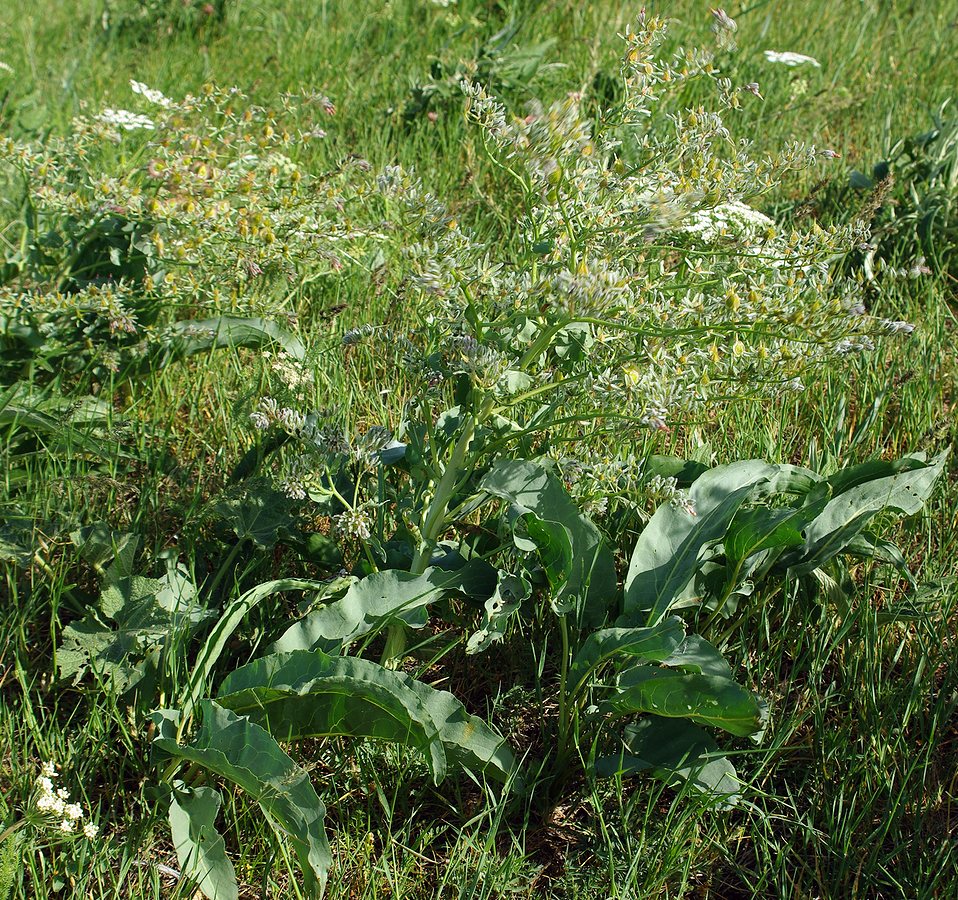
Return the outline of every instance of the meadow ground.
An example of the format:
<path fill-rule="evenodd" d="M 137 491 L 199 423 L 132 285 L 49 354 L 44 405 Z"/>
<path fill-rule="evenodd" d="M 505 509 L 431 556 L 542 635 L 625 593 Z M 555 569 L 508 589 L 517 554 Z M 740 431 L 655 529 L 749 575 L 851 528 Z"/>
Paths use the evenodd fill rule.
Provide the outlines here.
<path fill-rule="evenodd" d="M 573 781 L 548 811 L 498 804 L 466 778 L 433 787 L 418 756 L 392 746 L 342 740 L 306 743 L 296 750 L 326 803 L 333 862 L 327 890 L 330 897 L 625 897 L 949 898 L 958 896 L 958 688 L 955 569 L 958 492 L 953 462 L 922 513 L 888 528 L 918 580 L 914 589 L 894 568 L 849 564 L 851 590 L 811 602 L 781 589 L 708 632 L 745 684 L 770 700 L 770 723 L 760 743 L 734 742 L 731 754 L 745 785 L 739 806 L 725 812 L 651 778 Z M 254 349 L 229 348 L 153 368 L 134 382 L 95 384 L 101 406 L 94 432 L 77 426 L 74 389 L 83 377 L 38 359 L 17 375 L 62 402 L 29 418 L 4 367 L 0 419 L 5 487 L 0 496 L 0 822 L 17 822 L 43 761 L 53 761 L 101 831 L 93 841 L 0 845 L 16 897 L 189 897 L 167 826 L 146 711 L 173 702 L 163 692 L 135 702 L 88 678 L 57 678 L 62 632 L 97 598 L 99 574 L 69 535 L 96 522 L 139 537 L 142 560 L 181 560 L 213 604 L 271 578 L 326 575 L 333 568 L 280 543 L 219 558 L 214 507 L 228 494 L 230 474 L 255 440 L 249 417 L 269 383 L 275 360 Z M 918 276 L 880 277 L 866 295 L 871 312 L 916 324 L 914 333 L 810 377 L 805 392 L 709 407 L 667 432 L 643 432 L 627 448 L 599 434 L 590 438 L 595 454 L 674 454 L 712 464 L 755 458 L 806 465 L 823 475 L 865 460 L 944 450 L 957 439 L 955 307 L 958 270 L 958 108 L 943 105 L 958 91 L 958 3 L 760 1 L 731 6 L 737 47 L 716 58 L 736 84 L 756 82 L 761 93 L 725 120 L 733 135 L 753 139 L 760 155 L 799 139 L 841 154 L 789 178 L 759 205 L 777 221 L 825 225 L 869 218 L 882 239 L 877 256 Z M 609 2 L 487 2 L 239 0 L 169 29 L 122 18 L 137 3 L 99 0 L 7 0 L 0 11 L 0 136 L 41 142 L 68 131 L 75 115 L 131 106 L 131 78 L 176 99 L 209 83 L 240 86 L 256 103 L 278 108 L 282 93 L 312 91 L 336 106 L 320 149 L 301 149 L 295 161 L 308 170 L 366 160 L 373 172 L 396 163 L 412 168 L 474 233 L 510 241 L 515 198 L 483 153 L 464 115 L 459 78 L 472 65 L 494 83 L 511 110 L 578 91 L 598 97 L 615 78 L 623 33 L 638 9 Z M 477 664 L 452 648 L 442 682 L 521 744 L 551 700 L 542 688 L 553 669 L 533 623 Z M 417 323 L 417 310 L 376 284 L 376 268 L 331 279 L 324 259 L 291 290 L 301 336 L 334 340 L 365 324 L 386 322 L 396 334 Z M 227 789 L 220 824 L 243 896 L 300 897 L 300 871 L 247 795 Z M 316 402 L 341 411 L 350 429 L 395 420 L 404 385 L 387 374 L 388 355 L 361 345 L 325 360 L 317 375 Z M 682 1 L 648 5 L 670 21 L 669 44 L 715 47 L 708 4 Z M 277 602 L 260 607 L 227 648 L 236 666 L 280 633 L 294 607 Z M 26 209 L 11 177 L 0 187 L 0 240 L 9 262 Z M 808 54 L 821 63 L 791 67 L 766 60 L 766 49 Z M 888 181 L 874 170 L 898 146 Z M 15 276 L 6 264 L 0 286 Z"/>

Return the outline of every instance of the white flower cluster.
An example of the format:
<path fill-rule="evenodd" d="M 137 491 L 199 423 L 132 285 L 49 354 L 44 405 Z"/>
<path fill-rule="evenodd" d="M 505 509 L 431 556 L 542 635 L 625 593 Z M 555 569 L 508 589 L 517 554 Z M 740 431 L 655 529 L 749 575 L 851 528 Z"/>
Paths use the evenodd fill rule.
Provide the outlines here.
<path fill-rule="evenodd" d="M 336 526 L 344 535 L 361 540 L 368 540 L 372 532 L 373 521 L 362 508 L 350 508 L 333 518 Z"/>
<path fill-rule="evenodd" d="M 754 240 L 767 233 L 774 232 L 775 223 L 767 216 L 738 200 L 732 200 L 714 207 L 694 211 L 680 227 L 681 231 L 696 235 L 705 242 L 711 242 L 722 236 L 729 236 Z"/>
<path fill-rule="evenodd" d="M 43 816 L 58 822 L 57 829 L 62 834 L 74 834 L 85 813 L 80 804 L 70 801 L 70 794 L 65 788 L 54 788 L 54 779 L 58 777 L 55 765 L 49 761 L 43 764 L 41 775 L 36 779 L 33 803 L 35 810 Z M 99 830 L 95 824 L 88 822 L 82 826 L 82 834 L 89 839 L 95 838 Z"/>
<path fill-rule="evenodd" d="M 271 397 L 265 397 L 260 400 L 259 408 L 250 415 L 251 422 L 258 430 L 264 430 L 273 425 L 277 425 L 292 436 L 301 436 L 306 428 L 306 416 L 290 407 L 280 407 L 277 401 Z"/>
<path fill-rule="evenodd" d="M 153 130 L 155 126 L 153 120 L 147 116 L 123 109 L 106 108 L 95 118 L 101 123 L 127 131 L 144 130 Z"/>
<path fill-rule="evenodd" d="M 766 50 L 764 53 L 765 59 L 769 62 L 794 67 L 807 64 L 817 68 L 821 67 L 820 62 L 813 57 L 798 53 L 789 51 L 780 51 Z"/>
<path fill-rule="evenodd" d="M 309 386 L 314 383 L 314 374 L 302 362 L 290 357 L 287 353 L 282 352 L 274 358 L 268 350 L 262 354 L 265 359 L 270 360 L 270 367 L 287 387 L 295 391 Z"/>
<path fill-rule="evenodd" d="M 694 502 L 687 492 L 677 487 L 677 478 L 658 475 L 653 475 L 646 483 L 646 490 L 650 498 L 659 502 L 667 502 L 674 508 L 679 509 L 691 516 L 696 516 L 696 512 Z"/>
<path fill-rule="evenodd" d="M 150 88 L 145 84 L 132 79 L 129 84 L 133 92 L 142 96 L 150 102 L 164 108 L 170 108 L 174 103 L 158 90 Z"/>

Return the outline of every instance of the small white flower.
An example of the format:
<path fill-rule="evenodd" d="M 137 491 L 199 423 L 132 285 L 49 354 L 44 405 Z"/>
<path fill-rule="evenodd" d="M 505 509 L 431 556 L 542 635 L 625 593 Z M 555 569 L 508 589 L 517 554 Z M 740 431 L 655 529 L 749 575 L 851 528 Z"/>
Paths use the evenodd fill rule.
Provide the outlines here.
<path fill-rule="evenodd" d="M 107 108 L 97 117 L 97 121 L 129 131 L 144 129 L 151 130 L 155 127 L 153 121 L 146 116 L 135 113 L 128 110 Z"/>
<path fill-rule="evenodd" d="M 59 830 L 64 833 L 73 833 L 75 830 L 75 826 L 74 822 L 68 819 L 65 819 L 60 822 Z"/>
<path fill-rule="evenodd" d="M 58 815 L 62 812 L 64 806 L 63 801 L 51 794 L 44 793 L 35 801 L 38 811 L 52 813 Z"/>
<path fill-rule="evenodd" d="M 139 94 L 152 103 L 161 107 L 168 108 L 172 105 L 172 101 L 164 95 L 158 90 L 150 88 L 143 83 L 131 79 L 130 86 L 133 92 Z"/>
<path fill-rule="evenodd" d="M 817 68 L 821 68 L 819 61 L 812 57 L 806 55 L 788 51 L 778 52 L 780 51 L 766 50 L 764 53 L 766 60 L 773 63 L 778 63 L 793 67 L 805 64 L 809 64 Z"/>
<path fill-rule="evenodd" d="M 911 323 L 903 321 L 883 320 L 879 320 L 884 330 L 891 334 L 911 334 L 915 329 L 915 325 Z"/>
<path fill-rule="evenodd" d="M 361 540 L 366 540 L 370 539 L 373 522 L 361 509 L 349 509 L 334 518 L 336 525 L 345 535 L 355 537 Z"/>
<path fill-rule="evenodd" d="M 81 805 L 73 802 L 73 804 L 69 804 L 64 807 L 64 814 L 66 818 L 73 821 L 81 819 L 83 816 L 83 811 Z"/>
<path fill-rule="evenodd" d="M 56 791 L 57 797 L 65 802 L 69 800 L 70 796 L 69 792 L 65 788 L 61 788 Z"/>
<path fill-rule="evenodd" d="M 83 833 L 86 838 L 92 840 L 98 835 L 99 831 L 98 826 L 92 823 L 87 823 L 83 828 Z"/>
<path fill-rule="evenodd" d="M 51 762 L 45 762 L 42 766 L 42 775 L 44 779 L 51 779 L 57 777 L 56 766 Z"/>

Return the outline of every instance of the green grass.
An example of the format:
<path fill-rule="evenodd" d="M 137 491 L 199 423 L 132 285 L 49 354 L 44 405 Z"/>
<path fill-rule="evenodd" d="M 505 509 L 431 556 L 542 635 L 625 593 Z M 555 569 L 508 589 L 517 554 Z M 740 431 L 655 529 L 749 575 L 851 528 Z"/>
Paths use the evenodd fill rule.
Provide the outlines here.
<path fill-rule="evenodd" d="M 735 743 L 735 762 L 748 781 L 746 805 L 721 814 L 647 779 L 595 787 L 580 783 L 546 816 L 507 812 L 469 781 L 434 788 L 412 753 L 335 742 L 302 749 L 328 810 L 335 858 L 328 896 L 366 898 L 644 897 L 947 898 L 958 895 L 958 667 L 955 662 L 958 595 L 952 585 L 958 528 L 958 489 L 947 483 L 922 517 L 900 526 L 898 537 L 921 582 L 945 582 L 918 600 L 915 617 L 884 625 L 879 615 L 899 599 L 904 585 L 885 571 L 855 573 L 859 591 L 847 611 L 777 597 L 730 624 L 720 636 L 743 681 L 772 702 L 771 728 L 760 744 Z M 162 371 L 114 402 L 114 417 L 140 461 L 129 467 L 40 440 L 17 465 L 23 480 L 13 483 L 13 427 L 0 431 L 7 474 L 0 515 L 38 524 L 37 559 L 26 569 L 0 562 L 0 795 L 9 809 L 25 802 L 41 760 L 57 760 L 68 786 L 95 814 L 104 836 L 84 851 L 39 850 L 26 855 L 15 897 L 189 897 L 191 892 L 157 866 L 178 867 L 153 785 L 146 724 L 90 681 L 79 689 L 55 680 L 57 634 L 95 592 L 97 579 L 62 536 L 64 527 L 99 521 L 141 534 L 148 556 L 178 546 L 199 577 L 216 565 L 202 556 L 210 503 L 251 441 L 246 419 L 265 371 L 255 352 L 230 351 Z M 329 95 L 338 107 L 330 137 L 313 163 L 359 154 L 373 164 L 408 163 L 463 217 L 494 234 L 511 214 L 469 137 L 455 96 L 407 122 L 400 114 L 437 59 L 447 72 L 475 57 L 493 35 L 514 21 L 518 46 L 554 39 L 535 78 L 506 91 L 512 104 L 592 85 L 598 72 L 613 70 L 620 32 L 636 10 L 610 3 L 461 1 L 447 9 L 411 0 L 388 3 L 237 0 L 220 31 L 131 43 L 102 29 L 100 0 L 12 2 L 0 8 L 1 57 L 17 74 L 0 82 L 0 135 L 37 136 L 64 131 L 75 113 L 128 104 L 130 77 L 178 96 L 211 80 L 239 85 L 264 104 L 303 85 Z M 894 140 L 926 130 L 931 114 L 958 84 L 955 3 L 752 2 L 728 10 L 739 22 L 737 54 L 726 62 L 735 82 L 760 81 L 765 103 L 746 103 L 733 128 L 769 151 L 792 139 L 834 147 L 844 159 L 792 183 L 774 200 L 783 210 L 808 197 L 825 222 L 854 214 L 834 201 L 849 169 L 869 170 Z M 675 450 L 708 454 L 718 461 L 756 456 L 812 464 L 821 471 L 868 458 L 941 448 L 956 441 L 955 272 L 940 272 L 875 294 L 873 303 L 883 316 L 918 323 L 916 334 L 857 361 L 849 372 L 823 372 L 811 389 L 775 409 L 759 404 L 734 404 L 674 437 Z M 253 807 L 239 794 L 229 795 L 222 826 L 246 896 L 297 896 L 297 870 Z M 299 305 L 308 328 L 337 334 L 363 321 L 414 322 L 416 315 L 360 277 L 304 292 Z M 537 715 L 538 686 L 522 660 L 502 654 L 502 690 L 470 690 L 489 662 L 458 661 L 457 686 L 521 745 Z M 388 421 L 392 401 L 379 395 L 385 364 L 371 351 L 359 348 L 325 369 L 316 404 L 344 408 L 355 422 Z M 707 7 L 683 0 L 657 6 L 673 18 L 673 42 L 709 45 Z M 288 558 L 250 556 L 234 577 L 245 585 L 287 573 Z M 818 57 L 823 68 L 793 70 L 764 63 L 763 49 L 794 50 Z M 277 605 L 252 630 L 288 612 Z M 237 653 L 251 653 L 263 635 L 255 633 Z M 330 321 L 321 312 L 340 303 L 346 308 Z"/>

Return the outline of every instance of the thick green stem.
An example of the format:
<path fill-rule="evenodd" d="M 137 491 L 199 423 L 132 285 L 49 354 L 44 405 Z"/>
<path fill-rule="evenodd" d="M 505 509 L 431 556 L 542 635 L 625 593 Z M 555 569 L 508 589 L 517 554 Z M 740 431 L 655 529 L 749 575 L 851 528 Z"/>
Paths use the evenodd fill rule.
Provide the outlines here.
<path fill-rule="evenodd" d="M 469 449 L 478 426 L 490 413 L 494 405 L 492 396 L 487 396 L 479 410 L 468 418 L 442 474 L 420 530 L 420 545 L 410 570 L 415 575 L 422 574 L 428 567 L 437 538 L 448 525 L 447 511 L 465 469 Z M 389 627 L 385 646 L 382 656 L 383 665 L 395 664 L 406 648 L 406 626 L 398 621 Z"/>

